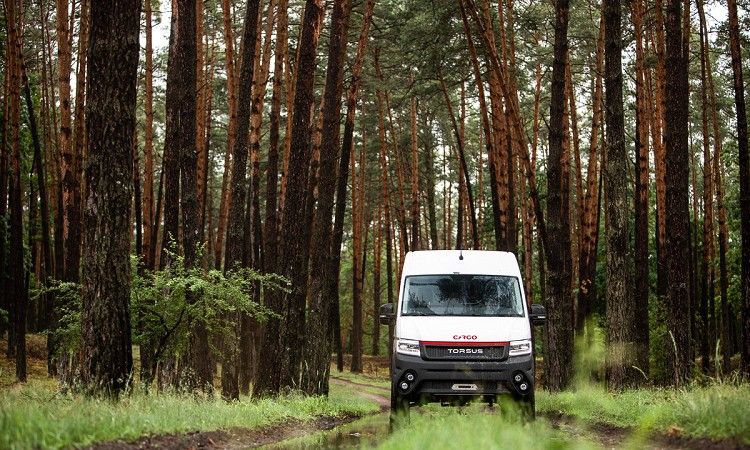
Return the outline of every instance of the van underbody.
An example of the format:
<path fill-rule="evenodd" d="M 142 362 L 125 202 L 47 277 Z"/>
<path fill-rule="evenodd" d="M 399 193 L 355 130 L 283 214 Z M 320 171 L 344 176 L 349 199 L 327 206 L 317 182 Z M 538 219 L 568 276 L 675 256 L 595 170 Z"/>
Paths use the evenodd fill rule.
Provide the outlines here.
<path fill-rule="evenodd" d="M 500 403 L 504 397 L 529 407 L 529 412 L 533 415 L 534 393 L 534 363 L 532 355 L 510 357 L 497 361 L 457 360 L 426 360 L 421 357 L 394 353 L 392 370 L 392 406 L 396 412 L 404 412 L 408 404 L 423 405 L 429 403 L 440 403 L 444 405 L 462 405 L 477 401 L 491 404 Z"/>

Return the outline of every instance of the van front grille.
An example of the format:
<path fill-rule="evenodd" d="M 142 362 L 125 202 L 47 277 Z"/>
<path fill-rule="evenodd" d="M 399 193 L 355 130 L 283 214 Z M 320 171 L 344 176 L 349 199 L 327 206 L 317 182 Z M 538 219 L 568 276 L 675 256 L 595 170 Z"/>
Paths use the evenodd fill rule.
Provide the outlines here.
<path fill-rule="evenodd" d="M 468 360 L 491 361 L 502 360 L 505 356 L 505 346 L 473 346 L 451 345 L 423 345 L 423 352 L 424 358 L 430 360 L 459 360 L 464 361 Z"/>

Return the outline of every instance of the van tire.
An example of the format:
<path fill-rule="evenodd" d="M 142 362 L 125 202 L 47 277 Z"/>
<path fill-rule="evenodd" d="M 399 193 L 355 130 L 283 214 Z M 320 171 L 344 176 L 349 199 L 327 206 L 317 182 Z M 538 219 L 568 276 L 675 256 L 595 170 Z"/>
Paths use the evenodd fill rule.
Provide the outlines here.
<path fill-rule="evenodd" d="M 526 421 L 534 421 L 536 417 L 535 404 L 535 394 L 532 392 L 528 397 L 518 400 L 518 404 L 522 417 Z"/>
<path fill-rule="evenodd" d="M 391 391 L 391 401 L 390 422 L 391 426 L 403 423 L 409 423 L 410 413 L 410 404 L 409 400 L 397 394 L 395 387 Z"/>

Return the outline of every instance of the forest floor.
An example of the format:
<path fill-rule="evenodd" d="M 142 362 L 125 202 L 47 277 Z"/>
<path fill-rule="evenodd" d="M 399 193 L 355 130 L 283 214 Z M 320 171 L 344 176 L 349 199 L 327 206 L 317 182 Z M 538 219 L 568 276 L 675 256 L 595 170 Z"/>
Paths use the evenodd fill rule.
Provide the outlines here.
<path fill-rule="evenodd" d="M 246 399 L 230 405 L 218 399 L 209 400 L 175 395 L 148 396 L 135 393 L 116 404 L 59 394 L 55 382 L 46 377 L 44 346 L 41 336 L 32 336 L 29 345 L 30 381 L 24 385 L 13 383 L 13 363 L 4 356 L 0 357 L 0 448 L 18 449 L 33 448 L 153 449 L 238 449 L 262 447 L 286 449 L 373 447 L 387 449 L 442 448 L 446 449 L 485 448 L 572 449 L 584 448 L 653 449 L 750 449 L 750 386 L 717 382 L 684 390 L 646 389 L 611 394 L 596 386 L 582 386 L 573 391 L 557 394 L 539 392 L 537 399 L 538 421 L 524 424 L 504 409 L 475 405 L 459 408 L 443 408 L 437 405 L 413 408 L 410 425 L 391 429 L 389 422 L 390 389 L 387 377 L 387 361 L 383 358 L 366 358 L 364 374 L 332 371 L 330 397 L 326 399 L 290 395 L 279 399 L 256 401 Z"/>

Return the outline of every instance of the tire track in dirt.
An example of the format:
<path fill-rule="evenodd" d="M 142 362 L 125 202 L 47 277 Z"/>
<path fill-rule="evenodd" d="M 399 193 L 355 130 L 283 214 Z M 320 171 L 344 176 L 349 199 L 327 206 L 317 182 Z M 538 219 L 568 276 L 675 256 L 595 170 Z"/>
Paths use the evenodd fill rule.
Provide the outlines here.
<path fill-rule="evenodd" d="M 240 449 L 255 448 L 278 443 L 310 434 L 323 431 L 328 431 L 340 426 L 356 421 L 364 417 L 389 411 L 390 407 L 389 389 L 378 386 L 355 382 L 331 376 L 330 382 L 338 385 L 351 387 L 353 392 L 360 397 L 373 401 L 379 405 L 379 412 L 363 415 L 346 415 L 338 417 L 325 416 L 309 421 L 303 421 L 295 420 L 257 429 L 247 429 L 239 428 L 202 432 L 194 432 L 147 436 L 131 441 L 120 440 L 100 443 L 87 447 L 91 450 L 140 450 L 163 449 L 182 450 L 205 449 Z M 364 387 L 384 392 L 388 396 L 362 391 Z"/>

